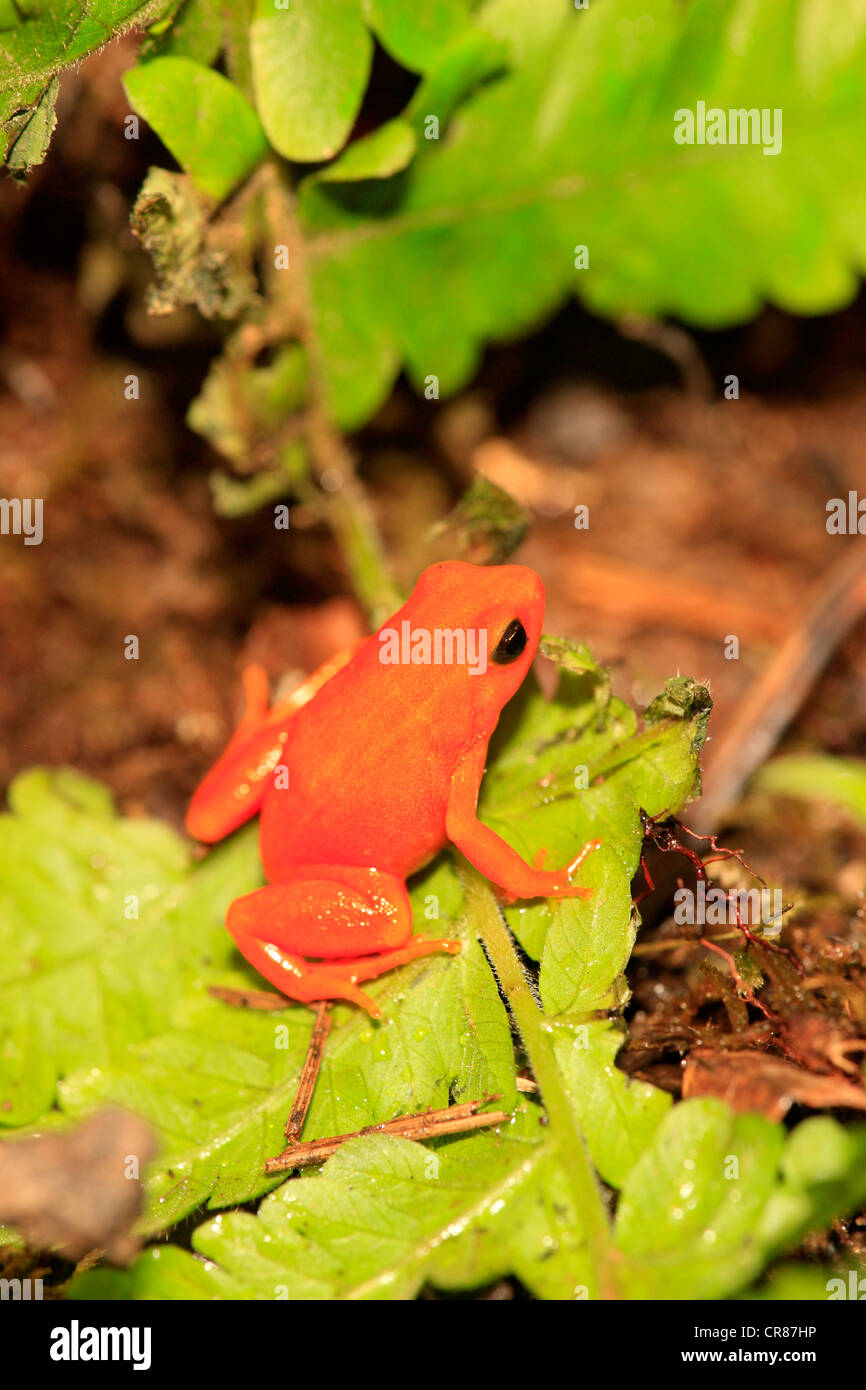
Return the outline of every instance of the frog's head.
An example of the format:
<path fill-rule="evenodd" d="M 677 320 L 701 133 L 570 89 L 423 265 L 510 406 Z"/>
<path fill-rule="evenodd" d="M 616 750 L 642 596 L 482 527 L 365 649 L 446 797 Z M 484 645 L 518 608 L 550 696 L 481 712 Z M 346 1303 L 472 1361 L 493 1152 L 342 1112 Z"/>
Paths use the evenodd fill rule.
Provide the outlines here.
<path fill-rule="evenodd" d="M 462 562 L 442 562 L 430 567 L 420 575 L 410 600 L 395 618 L 411 620 L 412 628 L 452 634 L 439 653 L 447 657 L 461 638 L 466 658 L 453 673 L 475 710 L 494 721 L 499 711 L 520 686 L 532 662 L 541 633 L 545 606 L 545 591 L 541 580 L 532 570 L 520 565 L 480 566 Z"/>

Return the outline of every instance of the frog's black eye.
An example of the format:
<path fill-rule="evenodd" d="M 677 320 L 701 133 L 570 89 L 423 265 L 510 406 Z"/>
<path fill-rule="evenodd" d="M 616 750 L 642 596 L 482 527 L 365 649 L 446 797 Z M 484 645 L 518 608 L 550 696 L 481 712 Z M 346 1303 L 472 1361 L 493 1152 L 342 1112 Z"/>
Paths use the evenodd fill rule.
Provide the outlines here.
<path fill-rule="evenodd" d="M 507 625 L 492 654 L 492 659 L 496 664 L 505 665 L 511 664 L 521 656 L 525 650 L 528 640 L 526 631 L 519 619 L 513 619 Z"/>

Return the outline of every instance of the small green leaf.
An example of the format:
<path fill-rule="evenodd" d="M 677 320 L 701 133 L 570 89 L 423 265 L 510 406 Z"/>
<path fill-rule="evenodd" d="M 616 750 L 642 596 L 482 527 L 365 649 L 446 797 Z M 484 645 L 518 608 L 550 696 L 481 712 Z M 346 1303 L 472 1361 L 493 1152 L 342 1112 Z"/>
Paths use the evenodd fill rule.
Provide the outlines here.
<path fill-rule="evenodd" d="M 403 169 L 410 163 L 416 148 L 416 135 L 413 127 L 399 117 L 380 127 L 369 135 L 352 142 L 339 157 L 312 178 L 310 182 L 350 182 L 386 178 Z"/>
<path fill-rule="evenodd" d="M 362 19 L 360 0 L 293 0 L 287 9 L 274 11 L 273 0 L 257 0 L 250 38 L 256 103 L 270 142 L 286 158 L 306 163 L 331 158 L 346 141 L 360 106 L 372 62 L 373 43 Z"/>
<path fill-rule="evenodd" d="M 305 1175 L 286 1183 L 262 1203 L 256 1216 L 241 1211 L 222 1215 L 196 1229 L 193 1247 L 210 1261 L 206 1276 L 186 1252 L 174 1251 L 162 1280 L 153 1252 L 146 1252 L 129 1272 L 99 1271 L 78 1277 L 70 1289 L 71 1297 L 144 1297 L 186 1297 L 209 1285 L 212 1297 L 366 1300 L 413 1298 L 425 1281 L 446 1289 L 484 1284 L 514 1268 L 527 1287 L 550 1297 L 573 1298 L 585 1275 L 580 1224 L 570 1206 L 567 1188 L 534 1106 L 523 1102 L 511 1124 L 430 1147 L 389 1136 L 365 1136 L 343 1146 L 318 1175 Z"/>
<path fill-rule="evenodd" d="M 124 77 L 124 87 L 135 109 L 150 124 L 173 155 L 204 192 L 220 202 L 244 179 L 267 154 L 267 143 L 260 122 L 240 91 L 224 76 L 186 57 L 169 56 L 155 58 L 129 71 Z"/>
<path fill-rule="evenodd" d="M 615 1228 L 617 1244 L 632 1258 L 626 1276 L 630 1297 L 721 1297 L 754 1277 L 762 1267 L 764 1252 L 754 1237 L 754 1227 L 774 1187 L 785 1134 L 778 1127 L 756 1115 L 734 1117 L 728 1107 L 716 1100 L 685 1101 L 672 1108 L 656 1130 L 650 1145 L 631 1170 L 620 1196 Z"/>
<path fill-rule="evenodd" d="M 445 48 L 465 32 L 469 24 L 471 8 L 470 0 L 427 0 L 420 5 L 410 0 L 364 0 L 363 6 L 366 19 L 382 44 L 400 64 L 412 71 L 425 72 Z"/>
<path fill-rule="evenodd" d="M 852 1211 L 866 1194 L 866 1127 L 846 1131 L 827 1116 L 808 1120 L 787 1136 L 782 1128 L 755 1114 L 734 1115 L 720 1100 L 685 1100 L 671 1109 L 656 1130 L 647 1149 L 629 1173 L 620 1196 L 615 1227 L 618 1244 L 630 1258 L 622 1273 L 627 1297 L 720 1298 L 736 1293 L 755 1279 L 767 1261 L 808 1233 Z M 834 1176 L 829 1177 L 822 1151 L 829 1142 Z"/>

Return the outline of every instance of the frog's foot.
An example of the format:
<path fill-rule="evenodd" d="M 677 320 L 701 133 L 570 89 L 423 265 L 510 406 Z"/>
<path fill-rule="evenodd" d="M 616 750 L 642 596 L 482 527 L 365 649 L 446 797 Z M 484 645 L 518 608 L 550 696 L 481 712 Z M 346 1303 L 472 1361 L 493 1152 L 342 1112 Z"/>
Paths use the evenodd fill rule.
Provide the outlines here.
<path fill-rule="evenodd" d="M 350 1000 L 377 1017 L 381 1010 L 357 987 L 358 981 L 374 978 L 397 966 L 432 952 L 460 950 L 460 942 L 411 937 L 412 912 L 405 886 L 397 877 L 370 868 L 305 865 L 290 882 L 269 885 L 236 901 L 230 906 L 226 924 L 243 955 L 269 982 L 290 998 L 307 1003 L 329 998 Z"/>
<path fill-rule="evenodd" d="M 587 856 L 601 847 L 601 841 L 594 840 L 586 843 L 573 861 L 562 870 L 549 871 L 542 868 L 548 853 L 546 849 L 539 850 L 535 856 L 531 870 L 527 868 L 520 876 L 520 885 L 511 888 L 499 886 L 497 892 L 508 903 L 534 897 L 573 898 L 590 899 L 593 895 L 594 889 L 571 883 L 571 877 L 583 863 Z"/>
<path fill-rule="evenodd" d="M 372 999 L 356 986 L 350 974 L 318 962 L 310 962 L 300 956 L 289 954 L 273 943 L 250 939 L 246 941 L 236 938 L 238 945 L 246 959 L 288 998 L 299 1002 L 310 1003 L 322 1000 L 344 1000 L 355 1003 L 377 1019 L 382 1012 Z"/>

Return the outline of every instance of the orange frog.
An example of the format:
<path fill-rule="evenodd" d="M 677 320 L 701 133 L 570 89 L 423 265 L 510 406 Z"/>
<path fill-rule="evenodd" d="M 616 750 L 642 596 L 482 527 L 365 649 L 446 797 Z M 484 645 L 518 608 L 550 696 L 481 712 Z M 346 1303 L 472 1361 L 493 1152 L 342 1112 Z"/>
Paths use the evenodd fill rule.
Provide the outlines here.
<path fill-rule="evenodd" d="M 476 806 L 490 738 L 504 705 L 519 687 L 532 661 L 541 633 L 545 600 L 542 582 L 529 568 L 442 562 L 423 571 L 408 602 L 375 634 L 321 668 L 297 691 L 269 711 L 266 673 L 258 666 L 244 671 L 246 708 L 238 730 L 193 797 L 185 824 L 195 838 L 214 843 L 261 810 L 261 857 L 268 885 L 231 903 L 226 923 L 242 954 L 275 987 L 293 1000 L 346 999 L 379 1016 L 381 1010 L 357 985 L 424 954 L 460 951 L 460 942 L 412 936 L 412 911 L 405 881 L 450 842 L 510 899 L 591 895 L 569 881 L 590 845 L 566 869 L 551 872 L 528 866 L 504 840 L 477 819 Z"/>

